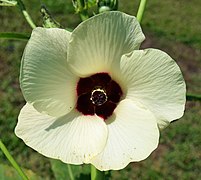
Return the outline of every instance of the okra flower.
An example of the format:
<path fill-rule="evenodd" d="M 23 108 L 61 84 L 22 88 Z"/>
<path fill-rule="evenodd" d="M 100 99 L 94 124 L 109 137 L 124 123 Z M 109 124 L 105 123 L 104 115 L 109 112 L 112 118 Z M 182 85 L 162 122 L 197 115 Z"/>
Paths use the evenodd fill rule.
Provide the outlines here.
<path fill-rule="evenodd" d="M 108 12 L 93 17 L 83 22 L 71 33 L 63 29 L 53 28 L 48 29 L 42 28 L 35 28 L 26 47 L 22 60 L 20 78 L 21 89 L 27 103 L 21 110 L 15 132 L 26 144 L 47 157 L 59 159 L 66 163 L 75 164 L 90 163 L 100 170 L 121 169 L 131 162 L 144 160 L 157 148 L 159 141 L 159 129 L 167 126 L 171 121 L 179 118 L 183 115 L 185 102 L 185 84 L 180 69 L 172 58 L 162 51 L 155 49 L 138 50 L 145 37 L 135 17 L 119 12 Z"/>

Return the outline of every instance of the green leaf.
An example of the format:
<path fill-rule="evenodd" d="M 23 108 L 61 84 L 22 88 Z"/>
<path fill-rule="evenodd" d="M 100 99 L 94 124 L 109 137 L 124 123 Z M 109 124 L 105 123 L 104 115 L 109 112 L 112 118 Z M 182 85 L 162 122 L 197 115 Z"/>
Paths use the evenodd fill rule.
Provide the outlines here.
<path fill-rule="evenodd" d="M 17 1 L 13 0 L 0 0 L 0 6 L 16 6 L 17 5 Z"/>
<path fill-rule="evenodd" d="M 189 92 L 186 96 L 186 99 L 189 101 L 194 101 L 192 100 L 196 101 L 195 100 L 201 101 L 201 94 L 189 94 Z"/>
<path fill-rule="evenodd" d="M 52 172 L 53 170 L 56 179 L 59 180 L 67 180 L 65 179 L 72 180 L 90 180 L 90 165 L 72 165 L 66 164 L 58 160 L 51 160 L 50 163 L 51 161 Z M 72 172 L 73 177 L 70 175 Z"/>
<path fill-rule="evenodd" d="M 3 180 L 22 180 L 21 176 L 20 176 L 14 168 L 10 166 L 2 164 L 0 164 L 0 179 Z M 23 170 L 26 174 L 29 179 L 30 180 L 42 180 L 42 178 L 38 176 L 30 170 L 24 169 Z"/>
<path fill-rule="evenodd" d="M 90 8 L 96 6 L 97 2 L 96 0 L 88 0 L 87 4 L 88 2 L 88 8 Z"/>
<path fill-rule="evenodd" d="M 13 39 L 24 40 L 28 40 L 30 37 L 30 35 L 26 34 L 15 33 L 5 32 L 0 32 L 0 38 L 9 39 Z"/>

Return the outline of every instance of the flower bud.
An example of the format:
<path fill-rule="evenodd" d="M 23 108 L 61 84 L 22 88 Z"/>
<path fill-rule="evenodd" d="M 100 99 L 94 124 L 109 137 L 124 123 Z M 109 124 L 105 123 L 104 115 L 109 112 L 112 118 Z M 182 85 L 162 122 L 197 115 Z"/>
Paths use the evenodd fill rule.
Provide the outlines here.
<path fill-rule="evenodd" d="M 97 0 L 98 9 L 99 13 L 110 11 L 117 10 L 118 8 L 118 0 Z"/>

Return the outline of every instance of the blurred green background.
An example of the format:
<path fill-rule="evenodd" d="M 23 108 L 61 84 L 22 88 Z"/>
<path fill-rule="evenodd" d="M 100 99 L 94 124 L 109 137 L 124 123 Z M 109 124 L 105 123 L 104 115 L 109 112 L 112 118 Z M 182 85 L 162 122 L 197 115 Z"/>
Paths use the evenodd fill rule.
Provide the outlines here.
<path fill-rule="evenodd" d="M 182 71 L 187 84 L 188 92 L 193 93 L 201 94 L 201 0 L 167 0 L 163 1 L 153 0 L 149 0 L 147 4 L 142 22 L 142 26 L 146 39 L 141 48 L 153 47 L 160 49 L 171 55 L 178 63 Z M 119 171 L 111 171 L 112 179 L 118 180 L 147 179 L 165 179 L 169 180 L 173 179 L 196 180 L 201 179 L 201 102 L 190 101 L 186 105 L 185 115 L 178 121 L 173 122 L 169 127 L 161 132 L 160 144 L 157 150 L 151 154 L 149 158 L 141 162 L 129 164 L 126 169 Z M 55 179 L 49 159 L 42 156 L 28 147 L 19 139 L 15 136 L 13 131 L 16 124 L 18 115 L 21 108 L 25 102 L 20 91 L 18 79 L 19 75 L 19 70 L 22 53 L 27 41 L 11 40 L 4 40 L 0 39 L 0 137 L 3 141 L 11 153 L 22 167 L 30 169 L 44 179 Z M 74 14 L 74 10 L 70 0 L 42 0 L 47 7 L 55 19 L 65 27 L 72 28 L 76 27 L 79 23 L 80 19 L 78 15 Z M 31 29 L 26 22 L 18 8 L 14 7 L 0 7 L 0 32 L 8 32 L 31 33 Z M 40 1 L 28 0 L 24 0 L 27 10 L 33 18 L 37 25 L 41 26 L 42 22 L 40 12 Z M 137 9 L 139 4 L 139 0 L 119 0 L 119 10 L 136 16 Z M 0 163 L 9 165 L 9 163 L 1 151 L 0 154 Z"/>

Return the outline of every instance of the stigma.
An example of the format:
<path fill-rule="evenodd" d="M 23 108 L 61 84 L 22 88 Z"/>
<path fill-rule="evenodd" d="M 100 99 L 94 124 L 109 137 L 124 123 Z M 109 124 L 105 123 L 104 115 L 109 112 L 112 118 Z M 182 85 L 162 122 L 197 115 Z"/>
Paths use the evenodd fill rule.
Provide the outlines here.
<path fill-rule="evenodd" d="M 108 98 L 105 90 L 104 90 L 100 88 L 96 88 L 98 89 L 94 89 L 91 93 L 91 97 L 90 99 L 94 105 L 99 106 L 103 105 L 107 100 Z"/>

